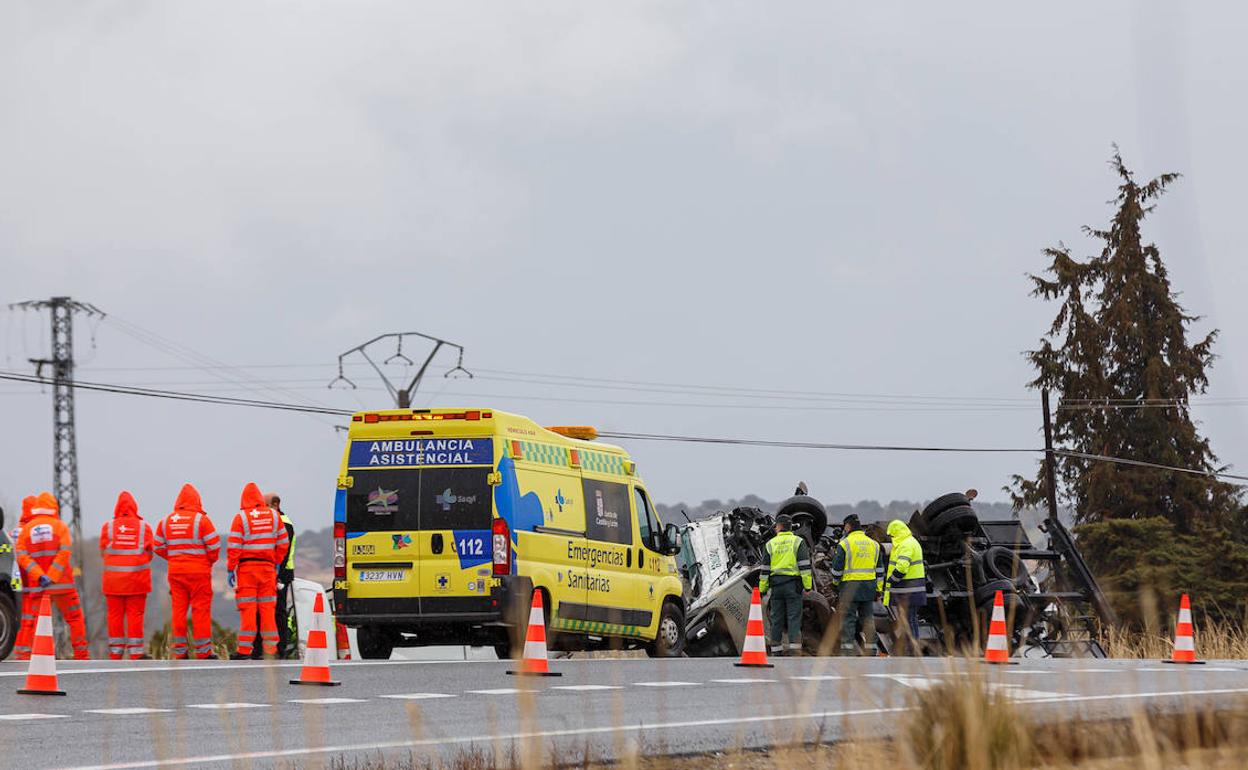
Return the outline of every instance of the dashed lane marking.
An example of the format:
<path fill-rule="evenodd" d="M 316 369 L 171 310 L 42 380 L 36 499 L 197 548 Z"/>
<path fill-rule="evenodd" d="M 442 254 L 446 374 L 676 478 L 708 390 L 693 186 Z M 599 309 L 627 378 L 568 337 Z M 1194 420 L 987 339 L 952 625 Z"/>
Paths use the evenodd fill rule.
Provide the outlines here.
<path fill-rule="evenodd" d="M 456 697 L 455 695 L 442 693 L 407 693 L 403 694 L 390 694 L 382 695 L 379 697 L 390 699 L 413 700 L 438 699 Z"/>
<path fill-rule="evenodd" d="M 0 715 L 0 720 L 13 721 L 37 720 L 46 719 L 66 718 L 70 715 L 60 714 L 23 713 L 17 714 L 6 714 Z"/>
<path fill-rule="evenodd" d="M 847 679 L 847 677 L 839 675 L 796 675 L 787 677 L 792 680 L 807 681 L 834 681 Z"/>
<path fill-rule="evenodd" d="M 323 698 L 292 699 L 287 702 L 305 705 L 331 705 L 355 703 L 362 703 L 367 701 L 363 699 L 336 697 L 327 697 Z"/>
<path fill-rule="evenodd" d="M 728 678 L 724 679 L 712 679 L 711 681 L 716 683 L 741 684 L 775 683 L 779 680 L 764 678 Z"/>
<path fill-rule="evenodd" d="M 496 689 L 472 690 L 467 691 L 468 693 L 486 695 L 508 695 L 524 693 L 531 693 L 535 690 L 512 688 L 498 688 Z"/>
<path fill-rule="evenodd" d="M 640 682 L 634 683 L 634 686 L 647 687 L 654 687 L 658 688 L 667 687 L 697 686 L 702 683 L 679 681 L 653 681 L 651 682 Z"/>
<path fill-rule="evenodd" d="M 557 690 L 576 691 L 593 691 L 616 690 L 623 689 L 622 687 L 605 685 L 591 684 L 583 684 L 579 685 L 567 685 L 553 686 L 549 689 Z"/>
<path fill-rule="evenodd" d="M 262 704 L 239 702 L 227 702 L 225 703 L 189 704 L 186 707 L 191 708 L 217 710 L 229 710 L 255 708 L 265 708 L 269 704 Z"/>
<path fill-rule="evenodd" d="M 164 713 L 170 713 L 172 709 L 151 708 L 137 707 L 121 708 L 89 709 L 84 711 L 84 713 L 89 713 L 107 715 L 134 715 Z"/>

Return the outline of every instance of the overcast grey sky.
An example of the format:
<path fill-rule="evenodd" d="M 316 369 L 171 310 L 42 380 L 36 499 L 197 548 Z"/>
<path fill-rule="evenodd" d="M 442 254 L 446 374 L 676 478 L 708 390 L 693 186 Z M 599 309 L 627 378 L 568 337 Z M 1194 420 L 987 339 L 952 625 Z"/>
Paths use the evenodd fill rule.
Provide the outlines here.
<path fill-rule="evenodd" d="M 588 423 L 611 430 L 836 442 L 1038 446 L 1039 412 L 1020 351 L 1034 345 L 1053 312 L 1029 297 L 1024 272 L 1042 268 L 1041 248 L 1061 240 L 1087 253 L 1080 225 L 1106 222 L 1115 181 L 1105 164 L 1115 141 L 1138 174 L 1185 173 L 1148 224 L 1188 308 L 1222 330 L 1210 397 L 1244 396 L 1248 262 L 1241 253 L 1248 11 L 1239 3 L 874 4 L 764 3 L 72 2 L 41 0 L 0 5 L 0 302 L 67 294 L 96 304 L 123 323 L 79 324 L 80 378 L 249 395 L 210 372 L 171 369 L 188 363 L 134 338 L 139 327 L 228 365 L 279 365 L 246 373 L 292 391 L 259 396 L 348 407 L 387 405 L 375 379 L 360 372 L 356 394 L 325 391 L 337 353 L 380 332 L 417 328 L 464 344 L 475 381 L 429 379 L 418 404 L 491 406 L 525 413 L 546 424 Z M 78 402 L 80 467 L 87 520 L 97 527 L 124 486 L 149 518 L 166 513 L 184 480 L 198 484 L 219 526 L 229 520 L 246 480 L 280 490 L 302 527 L 327 525 L 343 439 L 328 418 L 82 393 Z M 657 500 L 784 495 L 799 478 L 827 501 L 921 499 L 974 485 L 994 500 L 1012 472 L 1032 472 L 1028 457 L 827 452 L 633 442 L 628 445 Z M 50 397 L 32 386 L 0 383 L 0 505 L 50 484 Z M 937 397 L 941 399 L 761 398 L 763 394 L 534 384 L 535 374 L 778 391 Z M 1223 461 L 1248 469 L 1244 406 L 1209 406 L 1196 410 Z M 5 369 L 30 371 L 25 359 L 46 354 L 46 316 L 0 315 Z"/>

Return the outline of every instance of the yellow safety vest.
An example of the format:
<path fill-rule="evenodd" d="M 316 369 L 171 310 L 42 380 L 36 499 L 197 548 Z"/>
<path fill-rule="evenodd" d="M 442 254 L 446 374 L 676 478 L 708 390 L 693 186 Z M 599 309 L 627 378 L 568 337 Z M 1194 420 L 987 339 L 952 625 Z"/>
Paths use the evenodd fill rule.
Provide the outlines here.
<path fill-rule="evenodd" d="M 845 553 L 845 562 L 843 570 L 840 574 L 833 570 L 833 576 L 844 582 L 865 581 L 876 580 L 881 577 L 878 573 L 879 565 L 880 544 L 868 536 L 861 530 L 855 530 L 839 541 L 838 545 Z"/>

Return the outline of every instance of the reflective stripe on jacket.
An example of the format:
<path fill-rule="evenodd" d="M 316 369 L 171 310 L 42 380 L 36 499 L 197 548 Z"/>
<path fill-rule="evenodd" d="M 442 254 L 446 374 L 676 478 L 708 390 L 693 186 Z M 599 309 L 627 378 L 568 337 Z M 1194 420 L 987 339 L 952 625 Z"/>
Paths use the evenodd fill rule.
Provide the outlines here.
<path fill-rule="evenodd" d="M 765 547 L 770 559 L 769 565 L 764 567 L 759 590 L 766 591 L 772 577 L 781 576 L 800 577 L 804 588 L 808 590 L 813 587 L 813 571 L 808 547 L 805 541 L 790 531 L 781 531 L 766 543 Z"/>
<path fill-rule="evenodd" d="M 289 542 L 288 550 L 283 569 L 293 573 L 295 566 L 296 536 L 294 525 L 290 518 L 283 512 L 279 511 L 280 517 L 288 536 Z"/>
<path fill-rule="evenodd" d="M 159 522 L 155 530 L 154 545 L 155 553 L 169 562 L 168 574 L 211 574 L 213 565 L 219 557 L 220 537 L 208 516 L 204 513 L 198 492 L 192 485 L 186 484 L 179 495 L 174 512 Z"/>
<path fill-rule="evenodd" d="M 279 566 L 286 560 L 289 549 L 289 540 L 286 529 L 277 513 L 266 506 L 258 487 L 252 482 L 243 489 L 242 508 L 233 520 L 227 542 L 228 570 L 235 571 L 240 562 L 259 561 Z"/>
<path fill-rule="evenodd" d="M 71 536 L 68 528 L 59 518 L 59 506 L 52 494 L 44 492 L 36 498 L 29 520 L 23 525 L 15 547 L 15 557 L 28 585 L 37 585 L 41 577 L 46 575 L 52 582 L 48 590 L 73 587 Z"/>
<path fill-rule="evenodd" d="M 855 530 L 839 540 L 837 552 L 833 558 L 831 573 L 834 579 L 842 582 L 877 581 L 883 577 L 884 567 L 881 557 L 881 545 L 861 530 Z"/>
<path fill-rule="evenodd" d="M 124 491 L 119 496 L 113 518 L 101 528 L 100 542 L 103 570 L 102 588 L 105 595 L 141 595 L 151 592 L 151 578 L 150 565 L 154 552 L 155 539 L 152 527 L 139 517 L 137 506 L 130 492 Z"/>
<path fill-rule="evenodd" d="M 921 546 L 905 524 L 896 519 L 888 526 L 888 533 L 892 539 L 892 547 L 886 577 L 888 588 L 884 602 L 888 605 L 890 596 L 902 596 L 910 594 L 926 595 L 926 574 L 924 557 Z"/>

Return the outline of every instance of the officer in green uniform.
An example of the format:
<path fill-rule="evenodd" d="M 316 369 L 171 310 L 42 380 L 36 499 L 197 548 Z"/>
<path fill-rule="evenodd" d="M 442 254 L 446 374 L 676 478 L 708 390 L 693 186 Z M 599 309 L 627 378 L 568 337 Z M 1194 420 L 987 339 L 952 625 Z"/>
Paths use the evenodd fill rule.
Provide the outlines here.
<path fill-rule="evenodd" d="M 763 568 L 759 592 L 769 593 L 769 644 L 772 654 L 781 654 L 784 631 L 788 632 L 788 655 L 801 655 L 802 590 L 810 590 L 814 584 L 810 552 L 806 541 L 791 532 L 792 520 L 789 515 L 779 515 L 775 525 L 776 535 L 765 544 L 770 563 Z"/>
<path fill-rule="evenodd" d="M 872 658 L 877 654 L 875 620 L 873 608 L 878 586 L 884 575 L 883 547 L 862 530 L 859 518 L 855 513 L 844 518 L 842 534 L 832 558 L 831 571 L 834 584 L 838 585 L 837 617 L 841 625 L 840 655 L 855 655 L 857 651 L 856 636 L 861 630 L 864 640 L 863 654 Z"/>
<path fill-rule="evenodd" d="M 926 576 L 924 555 L 922 548 L 905 523 L 899 520 L 893 520 L 888 524 L 887 533 L 893 542 L 887 569 L 887 589 L 884 595 L 884 604 L 892 609 L 894 618 L 895 653 L 901 655 L 909 654 L 922 655 L 919 639 L 918 610 L 926 604 Z"/>

